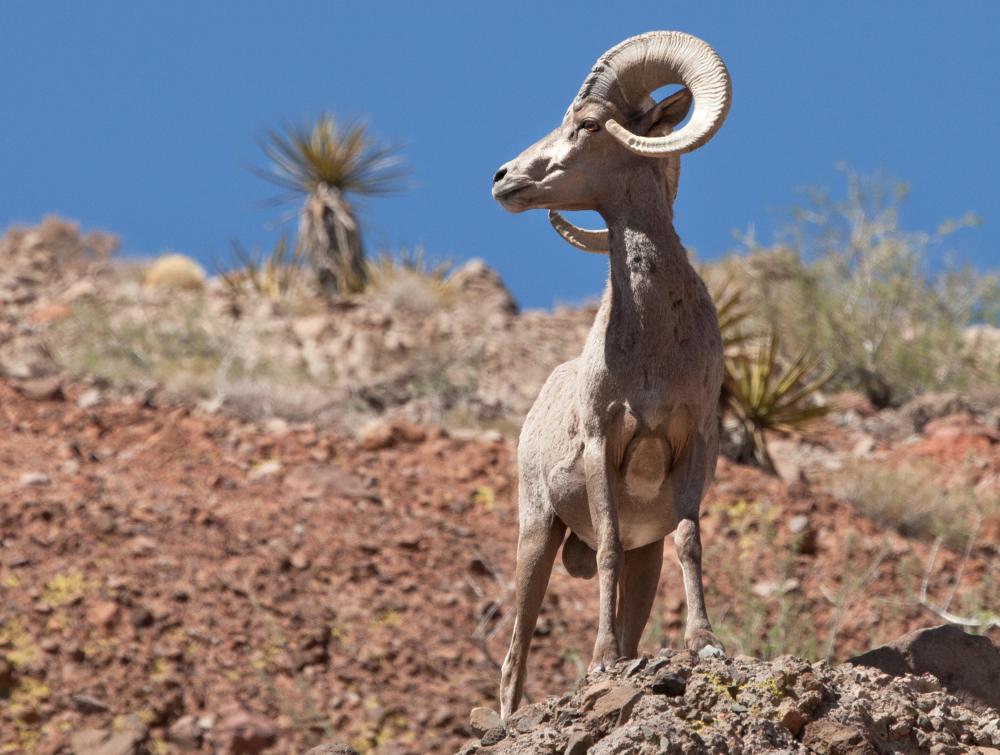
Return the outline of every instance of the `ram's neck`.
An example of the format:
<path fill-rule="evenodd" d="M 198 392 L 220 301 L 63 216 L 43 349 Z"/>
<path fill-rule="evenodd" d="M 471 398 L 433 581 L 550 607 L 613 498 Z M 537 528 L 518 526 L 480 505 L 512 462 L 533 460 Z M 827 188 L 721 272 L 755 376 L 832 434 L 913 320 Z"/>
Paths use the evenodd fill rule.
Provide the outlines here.
<path fill-rule="evenodd" d="M 693 274 L 686 252 L 673 226 L 672 211 L 661 175 L 653 170 L 632 174 L 630 182 L 623 182 L 615 205 L 602 208 L 602 213 L 609 226 L 610 256 L 609 289 L 607 293 L 609 309 L 606 345 L 625 354 L 661 348 L 664 341 L 677 332 L 675 326 L 684 314 L 684 302 L 688 298 Z"/>

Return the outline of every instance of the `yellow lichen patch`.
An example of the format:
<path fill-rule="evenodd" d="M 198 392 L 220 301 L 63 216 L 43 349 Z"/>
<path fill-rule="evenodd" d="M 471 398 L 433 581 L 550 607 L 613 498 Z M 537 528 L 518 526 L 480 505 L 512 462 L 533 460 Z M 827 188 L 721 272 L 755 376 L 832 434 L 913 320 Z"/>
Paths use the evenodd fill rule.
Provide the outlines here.
<path fill-rule="evenodd" d="M 732 692 L 733 684 L 731 680 L 726 679 L 719 675 L 712 672 L 706 672 L 705 676 L 708 681 L 717 694 L 727 696 L 735 700 L 737 695 Z"/>
<path fill-rule="evenodd" d="M 372 750 L 374 748 L 370 737 L 365 735 L 361 735 L 351 739 L 350 746 L 362 755 Z"/>
<path fill-rule="evenodd" d="M 338 624 L 332 624 L 329 629 L 330 637 L 334 642 L 346 648 L 351 647 L 352 641 L 349 629 L 343 627 Z"/>
<path fill-rule="evenodd" d="M 105 637 L 91 632 L 88 636 L 88 641 L 82 645 L 81 649 L 85 657 L 92 659 L 98 657 L 102 652 L 113 653 L 120 646 L 120 641 L 115 637 Z"/>
<path fill-rule="evenodd" d="M 174 669 L 173 665 L 167 660 L 163 658 L 158 658 L 155 662 L 154 667 L 149 677 L 154 681 L 161 682 L 167 678 L 173 673 Z"/>
<path fill-rule="evenodd" d="M 768 693 L 776 700 L 783 698 L 786 695 L 782 684 L 775 677 L 770 677 L 764 681 L 758 680 L 751 682 L 749 686 Z"/>
<path fill-rule="evenodd" d="M 17 734 L 17 741 L 9 743 L 0 748 L 0 753 L 19 753 L 34 752 L 41 738 L 41 732 L 39 728 L 36 724 L 26 722 L 18 719 L 15 723 L 15 727 Z"/>
<path fill-rule="evenodd" d="M 41 656 L 41 650 L 20 619 L 15 618 L 4 624 L 0 625 L 0 648 L 7 648 L 3 653 L 9 663 L 16 667 L 24 667 L 31 664 Z"/>
<path fill-rule="evenodd" d="M 398 611 L 393 609 L 382 609 L 375 614 L 372 624 L 377 627 L 398 627 L 402 625 L 404 618 L 402 614 Z"/>
<path fill-rule="evenodd" d="M 65 574 L 57 574 L 46 583 L 43 590 L 43 598 L 48 605 L 55 608 L 71 604 L 83 598 L 87 591 L 96 587 L 97 583 L 88 580 L 79 572 L 72 572 Z"/>
<path fill-rule="evenodd" d="M 148 725 L 152 724 L 153 722 L 157 720 L 157 716 L 156 712 L 149 708 L 141 708 L 135 715 L 144 723 Z M 125 730 L 129 728 L 128 725 L 123 722 L 121 724 L 121 730 Z M 116 719 L 116 723 L 118 723 L 118 719 Z"/>
<path fill-rule="evenodd" d="M 16 588 L 21 584 L 19 580 L 14 574 L 5 574 L 0 577 L 0 588 L 7 590 L 12 590 Z"/>
<path fill-rule="evenodd" d="M 52 633 L 61 632 L 68 628 L 70 624 L 70 618 L 64 612 L 56 612 L 50 616 L 46 624 L 46 629 L 48 633 Z"/>
<path fill-rule="evenodd" d="M 488 485 L 481 485 L 474 491 L 472 499 L 474 503 L 482 507 L 484 511 L 489 512 L 493 511 L 496 506 L 496 494 L 493 488 Z"/>
<path fill-rule="evenodd" d="M 37 709 L 42 703 L 50 698 L 51 690 L 45 683 L 26 676 L 19 681 L 10 698 L 8 708 L 10 715 L 16 719 L 24 719 L 33 711 Z"/>
<path fill-rule="evenodd" d="M 258 671 L 263 671 L 267 670 L 276 664 L 280 657 L 284 649 L 283 638 L 279 637 L 272 637 L 270 640 L 259 647 L 253 649 L 250 658 L 250 663 L 251 667 Z"/>

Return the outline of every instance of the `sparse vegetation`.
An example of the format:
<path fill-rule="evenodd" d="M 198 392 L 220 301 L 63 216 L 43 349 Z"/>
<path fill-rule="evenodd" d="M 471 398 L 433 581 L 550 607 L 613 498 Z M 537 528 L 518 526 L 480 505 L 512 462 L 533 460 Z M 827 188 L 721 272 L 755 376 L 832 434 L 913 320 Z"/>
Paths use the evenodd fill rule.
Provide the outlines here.
<path fill-rule="evenodd" d="M 968 486 L 943 486 L 929 470 L 912 467 L 896 468 L 873 462 L 858 463 L 839 473 L 834 479 L 834 490 L 840 496 L 851 502 L 861 514 L 889 527 L 908 537 L 928 539 L 940 537 L 953 549 L 963 548 L 970 534 L 986 518 L 1000 522 L 1000 501 L 993 497 L 985 500 Z"/>
<path fill-rule="evenodd" d="M 316 271 L 321 289 L 327 293 L 356 293 L 364 290 L 367 282 L 367 269 L 360 225 L 356 209 L 348 197 L 378 196 L 398 191 L 404 174 L 400 167 L 397 147 L 376 143 L 363 123 L 338 124 L 330 113 L 320 115 L 312 126 L 288 126 L 281 130 L 269 132 L 262 147 L 271 164 L 269 169 L 258 171 L 259 175 L 284 189 L 286 193 L 275 198 L 276 203 L 305 198 L 300 214 L 298 247 Z"/>
<path fill-rule="evenodd" d="M 450 289 L 448 275 L 452 270 L 451 260 L 433 262 L 428 258 L 426 250 L 420 245 L 411 250 L 404 248 L 394 255 L 384 252 L 368 263 L 368 291 L 383 290 L 401 279 L 415 279 L 425 283 L 438 297 L 447 294 Z"/>
<path fill-rule="evenodd" d="M 792 552 L 778 541 L 778 526 L 782 516 L 782 508 L 768 501 L 737 501 L 722 509 L 727 537 L 710 542 L 706 547 L 706 561 L 721 566 L 715 578 L 706 582 L 710 605 L 719 606 L 719 614 L 712 617 L 715 630 L 730 651 L 766 658 L 790 653 L 809 658 L 816 657 L 819 645 L 817 627 L 811 618 L 808 605 L 793 574 L 794 561 Z M 777 553 L 774 572 L 765 572 L 759 567 Z M 741 595 L 740 601 L 734 604 L 725 600 L 724 595 Z"/>
<path fill-rule="evenodd" d="M 745 240 L 747 255 L 723 263 L 745 284 L 756 321 L 779 335 L 791 354 L 810 348 L 837 375 L 833 387 L 861 389 L 876 406 L 894 405 L 922 392 L 947 389 L 966 390 L 995 380 L 994 361 L 984 360 L 963 333 L 974 323 L 1000 325 L 1000 284 L 996 275 L 956 265 L 943 248 L 949 235 L 979 221 L 972 213 L 944 223 L 934 232 L 904 230 L 899 216 L 909 188 L 881 174 L 866 176 L 845 168 L 847 188 L 845 199 L 836 201 L 823 191 L 810 192 L 808 206 L 794 212 L 792 225 L 773 246 L 764 247 L 750 233 Z"/>
<path fill-rule="evenodd" d="M 283 234 L 270 251 L 264 252 L 255 248 L 248 252 L 236 240 L 232 244 L 233 255 L 242 266 L 220 272 L 220 278 L 233 298 L 237 302 L 249 293 L 275 301 L 280 301 L 291 295 L 304 293 L 303 256 L 300 249 L 292 250 L 287 235 Z"/>
<path fill-rule="evenodd" d="M 777 337 L 773 335 L 751 350 L 727 357 L 725 391 L 728 404 L 739 423 L 743 449 L 740 456 L 747 460 L 752 460 L 767 471 L 774 472 L 774 463 L 768 451 L 765 432 L 769 431 L 790 432 L 800 430 L 810 422 L 828 412 L 829 407 L 818 402 L 818 393 L 830 379 L 830 375 L 812 379 L 807 376 L 816 372 L 817 362 L 804 350 L 786 368 L 779 363 L 779 345 Z"/>

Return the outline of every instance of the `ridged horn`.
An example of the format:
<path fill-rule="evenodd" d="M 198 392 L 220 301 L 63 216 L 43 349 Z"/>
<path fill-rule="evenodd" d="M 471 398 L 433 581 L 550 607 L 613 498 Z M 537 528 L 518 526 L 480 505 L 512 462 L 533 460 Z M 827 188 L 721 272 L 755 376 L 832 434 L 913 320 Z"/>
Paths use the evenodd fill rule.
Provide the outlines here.
<path fill-rule="evenodd" d="M 706 144 L 720 128 L 728 112 L 732 95 L 731 81 L 725 64 L 716 52 L 705 42 L 688 34 L 672 31 L 657 31 L 640 35 L 624 41 L 601 56 L 576 97 L 578 101 L 592 95 L 612 99 L 618 94 L 628 108 L 639 109 L 650 94 L 661 87 L 673 84 L 686 86 L 691 92 L 694 100 L 694 111 L 688 123 L 677 131 L 664 136 L 648 137 L 634 134 L 613 119 L 604 124 L 609 133 L 627 148 L 640 155 L 662 157 L 690 152 Z"/>
<path fill-rule="evenodd" d="M 573 246 L 587 252 L 599 254 L 609 254 L 609 235 L 607 230 L 591 230 L 579 228 L 565 219 L 560 213 L 554 210 L 549 210 L 548 216 L 551 224 L 563 239 Z"/>

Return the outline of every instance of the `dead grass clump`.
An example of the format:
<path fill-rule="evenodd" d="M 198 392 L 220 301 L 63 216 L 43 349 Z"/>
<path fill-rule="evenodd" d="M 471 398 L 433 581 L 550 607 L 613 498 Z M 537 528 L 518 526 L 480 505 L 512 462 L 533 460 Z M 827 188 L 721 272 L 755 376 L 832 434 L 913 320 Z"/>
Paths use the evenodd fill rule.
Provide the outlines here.
<path fill-rule="evenodd" d="M 385 300 L 395 309 L 413 314 L 426 314 L 449 302 L 456 292 L 456 287 L 448 280 L 453 264 L 449 261 L 433 262 L 429 260 L 423 247 L 418 246 L 413 250 L 403 249 L 396 256 L 385 252 L 367 263 L 367 280 L 366 295 Z"/>
<path fill-rule="evenodd" d="M 308 291 L 307 279 L 304 255 L 299 248 L 292 248 L 286 236 L 282 235 L 270 250 L 264 251 L 255 248 L 247 252 L 237 241 L 232 242 L 233 256 L 241 263 L 239 267 L 221 272 L 219 278 L 237 309 L 244 298 L 254 296 L 277 302 L 294 296 L 303 297 Z"/>
<path fill-rule="evenodd" d="M 893 468 L 870 462 L 859 464 L 841 472 L 833 481 L 834 492 L 854 505 L 859 513 L 908 537 L 928 539 L 940 536 L 950 548 L 963 548 L 970 533 L 985 516 L 996 516 L 1000 508 L 995 501 L 982 500 L 969 486 L 944 486 L 929 472 L 911 467 Z"/>

